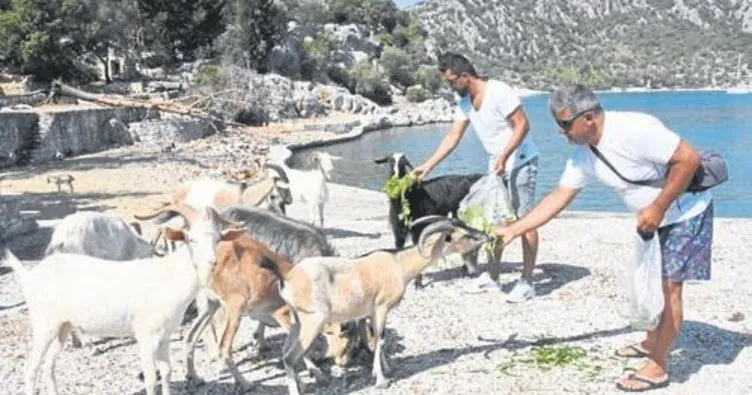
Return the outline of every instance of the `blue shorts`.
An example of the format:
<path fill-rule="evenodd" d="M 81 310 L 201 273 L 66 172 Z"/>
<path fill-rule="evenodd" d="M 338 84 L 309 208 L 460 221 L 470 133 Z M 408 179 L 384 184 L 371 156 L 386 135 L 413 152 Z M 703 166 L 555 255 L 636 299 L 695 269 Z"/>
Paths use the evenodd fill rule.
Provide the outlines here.
<path fill-rule="evenodd" d="M 711 272 L 711 251 L 713 235 L 713 224 L 714 210 L 712 201 L 703 212 L 687 220 L 657 229 L 661 243 L 663 279 L 672 282 L 697 281 L 710 280 Z"/>

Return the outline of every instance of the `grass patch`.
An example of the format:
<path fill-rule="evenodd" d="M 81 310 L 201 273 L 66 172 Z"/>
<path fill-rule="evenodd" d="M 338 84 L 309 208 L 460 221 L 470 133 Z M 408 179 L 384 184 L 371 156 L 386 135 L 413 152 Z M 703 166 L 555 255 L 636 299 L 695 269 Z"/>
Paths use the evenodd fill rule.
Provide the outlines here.
<path fill-rule="evenodd" d="M 497 366 L 497 370 L 504 374 L 512 376 L 520 376 L 512 371 L 523 365 L 530 367 L 534 367 L 542 371 L 548 371 L 555 368 L 562 368 L 573 367 L 580 371 L 586 378 L 592 379 L 600 375 L 603 370 L 602 366 L 596 363 L 595 358 L 589 358 L 586 351 L 582 347 L 561 346 L 545 345 L 532 347 L 529 354 L 520 356 L 516 353 L 508 360 Z"/>

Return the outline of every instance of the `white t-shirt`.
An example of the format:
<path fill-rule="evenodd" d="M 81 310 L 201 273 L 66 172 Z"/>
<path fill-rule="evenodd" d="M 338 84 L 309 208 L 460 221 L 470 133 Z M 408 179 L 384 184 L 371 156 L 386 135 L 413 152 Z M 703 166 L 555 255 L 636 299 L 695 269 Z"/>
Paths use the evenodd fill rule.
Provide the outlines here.
<path fill-rule="evenodd" d="M 513 135 L 514 131 L 507 118 L 521 103 L 519 98 L 512 88 L 504 82 L 491 79 L 487 83 L 480 109 L 476 111 L 472 105 L 472 101 L 469 94 L 463 97 L 456 95 L 457 103 L 455 114 L 455 120 L 469 120 L 484 148 L 494 160 L 506 146 Z M 529 132 L 518 147 L 508 158 L 505 168 L 507 172 L 522 165 L 532 159 L 538 156 L 538 151 Z"/>
<path fill-rule="evenodd" d="M 603 135 L 596 147 L 601 153 L 623 177 L 633 181 L 661 179 L 667 174 L 667 164 L 675 151 L 680 141 L 680 137 L 652 115 L 642 113 L 606 111 Z M 629 210 L 635 213 L 651 204 L 661 191 L 660 187 L 635 185 L 622 180 L 598 158 L 587 145 L 578 146 L 567 162 L 559 184 L 573 188 L 580 189 L 586 185 L 589 176 L 595 176 L 599 181 L 615 190 L 622 198 Z M 702 192 L 681 194 L 670 206 L 660 226 L 681 222 L 699 214 L 707 207 L 713 197 L 708 190 Z"/>

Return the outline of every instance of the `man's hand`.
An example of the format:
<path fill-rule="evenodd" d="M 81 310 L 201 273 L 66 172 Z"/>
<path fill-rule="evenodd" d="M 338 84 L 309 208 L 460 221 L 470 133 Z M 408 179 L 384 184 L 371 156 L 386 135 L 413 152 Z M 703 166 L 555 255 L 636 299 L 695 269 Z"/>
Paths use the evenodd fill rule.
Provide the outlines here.
<path fill-rule="evenodd" d="M 415 176 L 418 181 L 422 181 L 422 180 L 432 169 L 432 165 L 431 167 L 428 163 L 424 163 L 419 166 L 413 169 L 412 174 Z"/>
<path fill-rule="evenodd" d="M 503 155 L 499 155 L 495 160 L 493 164 L 493 170 L 492 168 L 493 173 L 500 176 L 504 174 L 505 170 L 505 166 L 507 158 Z"/>
<path fill-rule="evenodd" d="M 511 226 L 506 226 L 504 227 L 497 228 L 493 230 L 493 235 L 500 238 L 500 246 L 506 246 L 518 236 L 513 230 Z"/>
<path fill-rule="evenodd" d="M 637 227 L 639 231 L 645 234 L 649 234 L 654 232 L 657 230 L 665 215 L 666 209 L 655 203 L 653 203 L 638 213 L 638 223 Z"/>

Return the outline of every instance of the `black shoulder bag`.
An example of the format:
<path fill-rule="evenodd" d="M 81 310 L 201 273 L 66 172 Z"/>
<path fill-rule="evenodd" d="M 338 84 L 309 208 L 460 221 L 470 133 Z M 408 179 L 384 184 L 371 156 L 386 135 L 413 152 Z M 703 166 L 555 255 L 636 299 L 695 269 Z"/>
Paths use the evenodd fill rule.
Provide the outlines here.
<path fill-rule="evenodd" d="M 700 166 L 690 182 L 686 190 L 688 192 L 698 192 L 706 190 L 716 186 L 724 182 L 728 179 L 728 175 L 726 162 L 720 154 L 709 151 L 700 151 L 701 161 Z M 611 170 L 621 179 L 626 182 L 637 185 L 662 187 L 664 183 L 664 179 L 648 180 L 630 180 L 621 175 L 614 167 L 595 146 L 589 145 L 592 152 Z"/>

